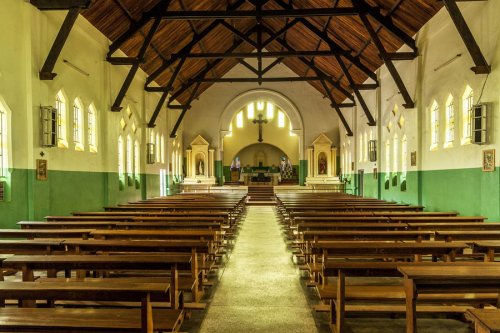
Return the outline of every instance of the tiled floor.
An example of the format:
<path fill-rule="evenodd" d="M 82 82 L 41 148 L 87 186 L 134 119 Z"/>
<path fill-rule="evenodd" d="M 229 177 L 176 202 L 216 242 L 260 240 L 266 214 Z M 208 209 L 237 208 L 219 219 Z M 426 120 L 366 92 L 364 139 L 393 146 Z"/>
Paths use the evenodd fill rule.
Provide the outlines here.
<path fill-rule="evenodd" d="M 317 332 L 313 318 L 305 296 L 302 290 L 296 269 L 290 259 L 290 255 L 282 238 L 280 229 L 274 214 L 273 208 L 268 206 L 253 206 L 248 208 L 247 216 L 242 226 L 230 260 L 225 268 L 215 294 L 200 329 L 200 333 L 225 332 L 298 332 L 302 333 Z"/>
<path fill-rule="evenodd" d="M 192 318 L 183 324 L 182 331 L 193 333 L 232 333 L 261 332 L 284 333 L 295 332 L 306 333 L 311 332 L 326 333 L 331 332 L 328 326 L 328 318 L 326 313 L 315 313 L 313 307 L 317 302 L 317 297 L 311 288 L 306 287 L 307 277 L 301 275 L 291 259 L 291 253 L 286 245 L 273 208 L 268 206 L 250 206 L 246 218 L 242 221 L 240 231 L 230 258 L 223 270 L 219 272 L 218 283 L 207 292 L 204 301 L 208 303 L 207 310 L 203 312 L 195 312 Z M 404 315 L 397 319 L 387 317 L 373 318 L 348 318 L 347 323 L 347 333 L 405 333 Z M 468 333 L 472 332 L 465 323 L 451 319 L 423 318 L 418 321 L 419 333 Z"/>

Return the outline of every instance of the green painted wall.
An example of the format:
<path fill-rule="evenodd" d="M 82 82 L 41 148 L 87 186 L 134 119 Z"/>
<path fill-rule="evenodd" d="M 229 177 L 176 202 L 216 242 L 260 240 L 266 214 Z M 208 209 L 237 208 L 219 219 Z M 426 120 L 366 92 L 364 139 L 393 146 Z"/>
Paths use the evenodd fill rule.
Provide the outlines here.
<path fill-rule="evenodd" d="M 308 161 L 306 160 L 300 160 L 299 163 L 299 185 L 304 186 L 305 184 L 305 180 L 307 176 L 308 172 Z"/>
<path fill-rule="evenodd" d="M 147 197 L 154 197 L 159 195 L 159 175 L 148 174 L 142 175 L 140 184 L 133 182 L 130 186 L 126 184 L 120 187 L 117 173 L 60 171 L 54 170 L 48 172 L 48 181 L 36 181 L 35 170 L 19 169 L 11 170 L 10 199 L 5 202 L 0 202 L 0 228 L 7 228 L 15 227 L 17 222 L 23 220 L 42 220 L 45 215 L 68 215 L 75 211 L 102 211 L 104 206 L 140 200 L 145 192 Z"/>
<path fill-rule="evenodd" d="M 221 186 L 223 185 L 223 178 L 224 174 L 223 163 L 221 160 L 216 160 L 215 163 L 215 171 L 216 183 Z"/>
<path fill-rule="evenodd" d="M 423 204 L 427 210 L 455 211 L 457 210 L 463 215 L 482 215 L 488 217 L 488 221 L 500 221 L 499 168 L 492 172 L 484 172 L 479 168 L 473 168 L 469 169 L 442 170 L 436 171 L 426 171 L 422 173 Z"/>
<path fill-rule="evenodd" d="M 422 204 L 427 211 L 455 211 L 464 216 L 471 215 L 481 215 L 487 217 L 489 221 L 500 221 L 500 172 L 498 167 L 494 172 L 483 172 L 480 168 L 458 169 L 418 171 L 407 172 L 407 180 L 406 192 L 400 189 L 401 181 L 399 173 L 397 186 L 392 186 L 392 179 L 389 183 L 389 189 L 385 189 L 385 173 L 379 173 L 381 199 L 417 205 Z M 364 196 L 378 198 L 378 180 L 374 179 L 372 174 L 365 174 L 364 181 Z M 419 185 L 419 175 L 421 175 L 421 184 Z M 419 197 L 423 199 L 419 204 Z"/>

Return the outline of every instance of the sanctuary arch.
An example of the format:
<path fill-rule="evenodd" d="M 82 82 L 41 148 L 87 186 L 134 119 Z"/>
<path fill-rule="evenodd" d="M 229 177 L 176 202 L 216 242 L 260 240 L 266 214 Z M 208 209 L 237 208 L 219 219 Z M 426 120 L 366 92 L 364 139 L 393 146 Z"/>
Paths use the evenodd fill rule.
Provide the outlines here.
<path fill-rule="evenodd" d="M 255 89 L 243 93 L 230 102 L 221 116 L 219 125 L 220 131 L 220 158 L 223 162 L 225 181 L 234 181 L 235 175 L 234 168 L 236 160 L 241 169 L 239 181 L 247 184 L 249 177 L 264 173 L 266 177 L 272 178 L 273 185 L 277 185 L 277 179 L 293 179 L 304 182 L 298 178 L 300 174 L 299 167 L 304 155 L 303 138 L 303 124 L 301 116 L 298 110 L 292 102 L 280 93 L 271 90 L 261 89 Z M 290 166 L 285 170 L 286 165 Z"/>

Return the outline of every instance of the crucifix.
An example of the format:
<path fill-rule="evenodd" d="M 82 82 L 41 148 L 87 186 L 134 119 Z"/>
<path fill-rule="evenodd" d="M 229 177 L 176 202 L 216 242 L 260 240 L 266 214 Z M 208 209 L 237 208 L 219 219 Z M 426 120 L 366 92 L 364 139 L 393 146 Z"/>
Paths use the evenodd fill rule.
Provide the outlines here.
<path fill-rule="evenodd" d="M 262 120 L 263 116 L 264 115 L 260 114 L 258 116 L 259 120 L 255 119 L 253 121 L 254 124 L 259 124 L 259 137 L 258 142 L 262 142 L 263 141 L 262 136 L 262 124 L 267 124 L 269 120 L 263 119 Z"/>

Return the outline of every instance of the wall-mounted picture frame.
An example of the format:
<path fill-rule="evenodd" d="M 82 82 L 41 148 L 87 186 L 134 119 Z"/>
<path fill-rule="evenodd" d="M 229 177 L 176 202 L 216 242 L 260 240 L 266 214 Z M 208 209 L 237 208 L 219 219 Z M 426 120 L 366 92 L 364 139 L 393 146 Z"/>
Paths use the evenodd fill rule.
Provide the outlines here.
<path fill-rule="evenodd" d="M 482 166 L 482 170 L 485 172 L 491 172 L 495 171 L 495 150 L 493 149 L 492 149 L 483 150 Z"/>
<path fill-rule="evenodd" d="M 410 165 L 412 166 L 416 166 L 417 164 L 417 153 L 418 152 L 415 151 L 411 152 Z"/>
<path fill-rule="evenodd" d="M 47 160 L 41 159 L 37 159 L 36 162 L 36 179 L 40 181 L 45 181 L 48 179 L 48 175 Z"/>

